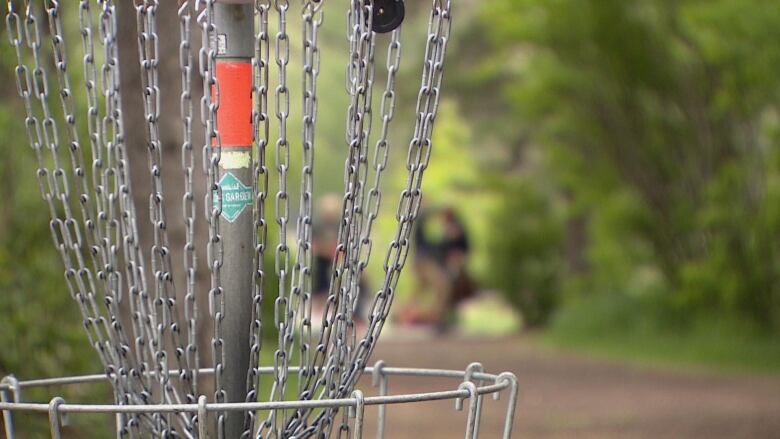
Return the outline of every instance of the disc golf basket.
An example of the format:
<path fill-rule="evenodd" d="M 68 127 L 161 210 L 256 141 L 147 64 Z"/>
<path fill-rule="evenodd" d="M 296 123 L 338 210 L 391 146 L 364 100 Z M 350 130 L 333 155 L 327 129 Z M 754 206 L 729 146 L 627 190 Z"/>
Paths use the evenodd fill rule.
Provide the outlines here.
<path fill-rule="evenodd" d="M 400 274 L 408 258 L 411 230 L 420 208 L 422 178 L 429 161 L 450 29 L 450 0 L 432 0 L 413 135 L 406 151 L 407 180 L 397 204 L 395 233 L 385 254 L 382 280 L 369 306 L 364 327 L 355 324 L 356 302 L 363 292 L 359 281 L 372 253 L 372 227 L 380 212 L 382 174 L 388 164 L 390 127 L 394 117 L 396 78 L 401 60 L 400 26 L 405 14 L 403 0 L 341 0 L 347 8 L 346 112 L 344 186 L 338 237 L 325 307 L 318 330 L 312 327 L 312 249 L 315 130 L 318 112 L 317 81 L 320 68 L 319 35 L 325 0 L 229 0 L 178 0 L 178 23 L 158 21 L 159 0 L 134 1 L 143 108 L 123 108 L 118 40 L 118 0 L 8 1 L 7 31 L 18 61 L 14 76 L 26 111 L 26 132 L 38 165 L 37 180 L 51 217 L 50 231 L 65 268 L 65 283 L 80 312 L 83 325 L 103 367 L 103 374 L 21 381 L 9 375 L 0 384 L 5 435 L 14 438 L 13 412 L 48 412 L 52 437 L 58 438 L 68 417 L 80 413 L 100 413 L 115 417 L 116 437 L 259 438 L 362 437 L 366 406 L 379 405 L 377 437 L 384 437 L 386 411 L 390 405 L 452 399 L 459 409 L 468 400 L 465 438 L 478 438 L 483 395 L 509 394 L 503 437 L 510 438 L 518 385 L 512 373 L 487 374 L 477 362 L 462 371 L 398 368 L 368 363 L 389 313 Z M 178 25 L 180 83 L 164 85 L 178 88 L 179 114 L 161 113 L 159 27 Z M 45 403 L 22 400 L 25 388 L 105 382 L 111 383 L 114 400 L 102 405 L 73 403 L 57 396 Z M 302 95 L 300 141 L 287 135 L 291 114 L 289 81 L 292 11 L 300 10 Z M 145 146 L 148 153 L 148 215 L 134 203 L 127 148 Z M 390 376 L 455 378 L 451 389 L 401 395 L 387 395 Z M 171 119 L 178 123 L 183 137 L 180 164 L 163 163 L 160 121 Z M 144 112 L 146 145 L 127 144 L 123 112 Z M 183 220 L 186 240 L 182 248 L 172 249 L 168 225 Z M 379 395 L 366 397 L 355 386 L 363 373 L 371 374 Z M 176 171 L 184 181 L 182 194 L 163 187 L 163 175 Z M 378 119 L 372 109 L 377 74 L 384 84 Z M 299 179 L 290 170 L 294 147 L 301 151 Z M 386 45 L 387 61 L 384 66 L 374 60 L 378 45 Z M 181 202 L 183 218 L 171 219 L 171 199 Z M 150 223 L 147 247 L 139 231 L 146 220 Z M 208 237 L 195 234 L 197 220 L 207 225 Z M 68 31 L 68 15 L 78 19 L 78 32 Z M 297 196 L 297 207 L 292 231 L 290 203 Z M 273 305 L 273 318 L 263 318 L 264 304 Z M 206 287 L 196 280 L 201 273 L 208 279 Z M 174 282 L 174 271 L 182 272 L 183 281 Z M 198 343 L 206 327 L 208 343 Z M 87 101 L 83 112 L 76 96 Z"/>

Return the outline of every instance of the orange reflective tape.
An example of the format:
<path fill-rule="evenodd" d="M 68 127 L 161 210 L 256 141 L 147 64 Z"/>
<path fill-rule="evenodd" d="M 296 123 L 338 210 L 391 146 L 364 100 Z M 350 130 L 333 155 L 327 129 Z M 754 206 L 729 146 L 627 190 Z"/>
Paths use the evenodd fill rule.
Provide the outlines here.
<path fill-rule="evenodd" d="M 219 108 L 217 112 L 217 126 L 222 146 L 243 147 L 251 147 L 252 143 L 252 70 L 251 63 L 247 61 L 216 61 L 216 76 L 219 86 Z"/>

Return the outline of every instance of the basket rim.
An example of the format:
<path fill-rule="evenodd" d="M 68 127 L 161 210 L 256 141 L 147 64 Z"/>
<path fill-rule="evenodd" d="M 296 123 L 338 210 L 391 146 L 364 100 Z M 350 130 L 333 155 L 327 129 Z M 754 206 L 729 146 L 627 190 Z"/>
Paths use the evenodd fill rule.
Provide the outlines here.
<path fill-rule="evenodd" d="M 0 410 L 16 412 L 39 412 L 48 413 L 56 400 L 57 410 L 61 413 L 102 413 L 125 414 L 182 413 L 241 411 L 261 411 L 281 409 L 314 408 L 335 408 L 412 403 L 454 399 L 457 403 L 476 396 L 492 394 L 496 400 L 504 390 L 510 390 L 512 400 L 516 397 L 519 382 L 513 372 L 503 372 L 496 374 L 484 372 L 480 363 L 473 363 L 463 370 L 399 367 L 388 367 L 381 360 L 373 366 L 365 367 L 364 372 L 372 375 L 374 387 L 380 380 L 392 376 L 431 378 L 451 378 L 464 380 L 454 389 L 392 395 L 364 396 L 360 390 L 354 391 L 350 398 L 229 403 L 208 403 L 203 395 L 197 403 L 132 405 L 67 403 L 57 395 L 49 402 L 19 402 L 21 389 L 95 383 L 108 381 L 110 376 L 106 374 L 96 374 L 25 380 L 17 380 L 12 374 L 0 380 Z M 262 367 L 257 369 L 260 375 L 273 374 L 274 367 Z M 213 374 L 214 368 L 199 369 L 198 373 L 205 375 Z M 298 373 L 300 366 L 287 367 L 288 372 Z M 176 375 L 172 369 L 171 376 Z M 10 395 L 13 401 L 8 400 Z"/>

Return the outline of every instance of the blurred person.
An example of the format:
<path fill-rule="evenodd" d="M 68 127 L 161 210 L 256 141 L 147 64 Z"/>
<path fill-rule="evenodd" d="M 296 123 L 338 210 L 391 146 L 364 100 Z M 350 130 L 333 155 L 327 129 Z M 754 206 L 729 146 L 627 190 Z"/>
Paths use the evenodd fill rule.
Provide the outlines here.
<path fill-rule="evenodd" d="M 422 295 L 432 294 L 434 298 L 447 296 L 447 277 L 442 265 L 441 244 L 441 224 L 438 220 L 438 211 L 423 207 L 420 211 L 414 233 L 414 271 L 417 283 L 417 290 Z M 418 297 L 414 301 L 405 305 L 401 310 L 400 319 L 404 324 L 421 325 L 435 325 L 440 319 L 435 307 L 424 306 L 424 297 Z"/>
<path fill-rule="evenodd" d="M 313 324 L 319 324 L 327 303 L 329 292 L 334 259 L 338 245 L 339 226 L 341 221 L 343 204 L 342 198 L 335 194 L 325 194 L 318 203 L 318 219 L 312 227 L 312 310 Z M 361 327 L 364 322 L 365 297 L 367 293 L 364 279 L 361 275 L 359 286 L 360 293 L 354 309 L 353 309 L 356 326 Z"/>
<path fill-rule="evenodd" d="M 469 250 L 469 239 L 465 228 L 453 208 L 445 208 L 442 213 L 444 225 L 444 239 L 441 245 L 442 262 L 448 276 L 450 289 L 443 306 L 448 310 L 454 309 L 464 301 L 474 296 L 475 287 L 467 271 L 467 258 Z"/>
<path fill-rule="evenodd" d="M 453 208 L 448 207 L 440 210 L 423 209 L 420 214 L 415 232 L 415 261 L 414 268 L 420 292 L 431 295 L 429 304 L 425 304 L 422 299 L 409 304 L 402 309 L 400 320 L 406 324 L 432 325 L 441 331 L 447 330 L 454 323 L 456 310 L 459 305 L 474 295 L 474 285 L 467 271 L 467 259 L 469 248 L 469 242 L 466 230 Z"/>

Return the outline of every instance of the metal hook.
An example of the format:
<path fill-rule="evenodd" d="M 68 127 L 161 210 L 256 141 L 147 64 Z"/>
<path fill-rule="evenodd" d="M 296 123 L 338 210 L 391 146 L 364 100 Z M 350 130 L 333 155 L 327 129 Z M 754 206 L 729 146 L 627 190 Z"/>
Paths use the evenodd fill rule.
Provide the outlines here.
<path fill-rule="evenodd" d="M 10 402 L 19 402 L 21 398 L 21 393 L 19 383 L 14 375 L 9 375 L 0 380 L 0 402 L 9 402 L 8 394 L 10 390 L 11 395 Z M 15 437 L 14 432 L 12 414 L 11 410 L 3 410 L 3 421 L 5 426 L 6 438 L 11 439 Z"/>
<path fill-rule="evenodd" d="M 473 382 L 465 381 L 459 385 L 458 390 L 467 390 L 470 394 L 467 396 L 459 397 L 455 399 L 455 408 L 458 412 L 463 410 L 463 401 L 467 398 L 471 399 L 477 392 L 477 387 Z"/>
<path fill-rule="evenodd" d="M 60 406 L 65 403 L 65 400 L 61 397 L 58 396 L 53 398 L 50 402 L 48 411 L 51 430 L 52 439 L 61 439 L 61 430 L 62 426 L 67 425 L 66 419 L 61 414 L 59 411 Z"/>
<path fill-rule="evenodd" d="M 475 434 L 475 430 L 478 417 L 478 411 L 479 407 L 478 400 L 479 395 L 477 387 L 473 382 L 465 381 L 459 385 L 458 390 L 466 390 L 470 393 L 468 397 L 470 401 L 469 407 L 469 411 L 467 419 L 467 425 L 465 439 L 472 439 Z M 466 397 L 456 399 L 456 410 L 461 411 L 463 408 L 463 401 Z"/>
<path fill-rule="evenodd" d="M 353 439 L 362 439 L 362 435 L 364 419 L 365 407 L 364 394 L 359 390 L 353 391 L 351 396 L 355 401 L 355 407 L 350 407 L 350 411 L 351 417 L 355 417 L 355 423 L 354 428 Z"/>
<path fill-rule="evenodd" d="M 476 439 L 479 433 L 481 416 L 482 410 L 482 401 L 483 403 L 482 395 L 477 395 L 476 400 L 477 410 L 473 428 L 473 438 Z M 481 363 L 475 362 L 468 365 L 464 375 L 464 380 L 470 382 L 474 382 L 473 375 L 476 373 L 483 373 L 484 369 Z M 483 381 L 478 379 L 476 385 Z"/>
<path fill-rule="evenodd" d="M 199 439 L 208 439 L 208 427 L 207 418 L 208 414 L 207 409 L 207 397 L 204 395 L 200 395 L 198 399 L 198 417 L 197 421 L 198 423 L 198 427 Z"/>
<path fill-rule="evenodd" d="M 388 389 L 388 382 L 386 374 L 383 372 L 386 364 L 384 360 L 380 360 L 375 363 L 372 372 L 372 385 L 375 387 L 379 386 L 379 396 L 386 396 Z M 381 404 L 378 409 L 377 424 L 377 439 L 383 439 L 384 437 L 385 424 L 386 420 L 386 411 L 387 407 L 386 404 Z"/>
<path fill-rule="evenodd" d="M 473 377 L 474 373 L 483 373 L 484 369 L 481 363 L 477 362 L 472 362 L 474 363 L 469 364 L 465 370 L 464 381 L 473 381 Z"/>
<path fill-rule="evenodd" d="M 384 372 L 384 368 L 386 364 L 384 360 L 378 360 L 374 365 L 372 369 L 372 385 L 375 387 L 381 385 L 381 380 L 385 378 Z"/>
<path fill-rule="evenodd" d="M 510 393 L 502 438 L 507 439 L 511 437 L 516 407 L 518 398 L 519 388 L 517 377 L 511 372 L 503 372 L 496 377 L 496 382 L 509 382 L 510 386 Z"/>

